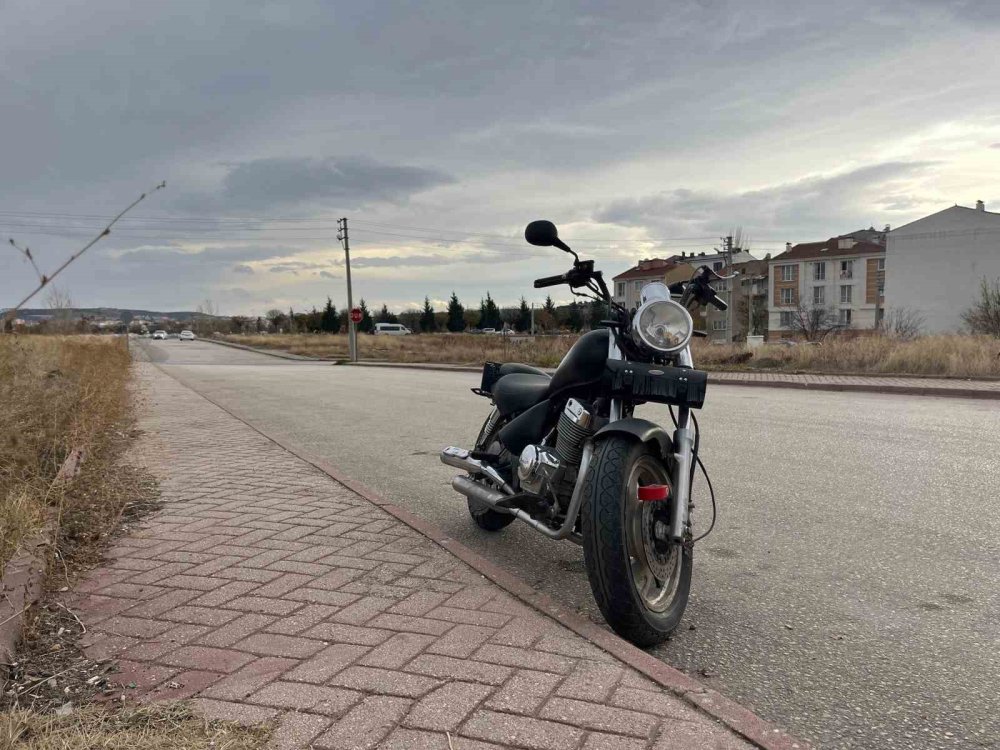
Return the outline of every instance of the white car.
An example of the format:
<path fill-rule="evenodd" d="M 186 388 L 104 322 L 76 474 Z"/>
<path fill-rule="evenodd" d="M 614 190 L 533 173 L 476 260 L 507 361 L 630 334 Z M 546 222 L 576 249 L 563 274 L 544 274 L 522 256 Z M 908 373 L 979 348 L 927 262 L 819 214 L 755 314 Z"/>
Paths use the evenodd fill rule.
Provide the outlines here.
<path fill-rule="evenodd" d="M 159 339 L 162 340 L 166 340 L 168 336 L 166 330 L 155 330 L 152 335 L 152 339 L 155 340 Z"/>
<path fill-rule="evenodd" d="M 195 340 L 196 336 L 192 331 L 188 330 L 182 330 L 179 335 L 179 339 L 182 341 L 190 341 Z"/>
<path fill-rule="evenodd" d="M 391 323 L 377 323 L 373 332 L 376 335 L 408 335 L 412 333 L 407 327 L 401 324 Z"/>

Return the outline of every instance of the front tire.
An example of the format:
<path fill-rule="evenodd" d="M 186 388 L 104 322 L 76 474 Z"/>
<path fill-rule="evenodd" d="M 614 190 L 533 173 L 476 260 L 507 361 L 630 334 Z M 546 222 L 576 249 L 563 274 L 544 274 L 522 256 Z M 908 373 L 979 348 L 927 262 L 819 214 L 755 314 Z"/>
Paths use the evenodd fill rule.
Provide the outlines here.
<path fill-rule="evenodd" d="M 671 484 L 669 473 L 659 456 L 647 445 L 619 436 L 611 436 L 597 445 L 583 485 L 581 520 L 585 563 L 594 597 L 608 624 L 620 635 L 640 647 L 650 647 L 663 641 L 678 627 L 689 597 L 693 561 L 691 547 L 657 540 L 652 532 L 657 523 L 669 522 L 673 493 L 666 502 L 643 503 L 638 500 L 637 486 L 652 484 Z"/>

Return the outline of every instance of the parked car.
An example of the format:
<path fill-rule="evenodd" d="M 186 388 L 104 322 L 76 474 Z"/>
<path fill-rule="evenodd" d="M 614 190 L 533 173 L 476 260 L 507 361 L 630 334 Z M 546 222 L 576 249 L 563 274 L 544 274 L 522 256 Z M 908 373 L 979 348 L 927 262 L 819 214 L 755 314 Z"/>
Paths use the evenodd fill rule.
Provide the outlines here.
<path fill-rule="evenodd" d="M 402 324 L 394 323 L 376 323 L 373 333 L 375 335 L 408 335 L 412 333 L 412 331 Z"/>
<path fill-rule="evenodd" d="M 155 340 L 159 339 L 161 340 L 165 340 L 169 337 L 165 330 L 156 330 L 152 335 L 152 339 Z"/>
<path fill-rule="evenodd" d="M 182 341 L 190 341 L 195 340 L 196 336 L 192 331 L 188 330 L 183 330 L 180 332 L 179 339 Z"/>
<path fill-rule="evenodd" d="M 497 332 L 495 328 L 482 328 L 481 333 L 488 335 L 493 335 L 497 333 Z"/>

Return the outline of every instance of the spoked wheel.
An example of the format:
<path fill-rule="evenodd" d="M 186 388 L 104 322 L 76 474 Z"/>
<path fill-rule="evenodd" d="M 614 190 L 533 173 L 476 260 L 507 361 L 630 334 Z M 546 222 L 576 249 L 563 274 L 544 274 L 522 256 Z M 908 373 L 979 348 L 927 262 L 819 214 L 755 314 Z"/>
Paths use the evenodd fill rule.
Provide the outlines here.
<path fill-rule="evenodd" d="M 484 530 L 493 532 L 502 530 L 516 519 L 513 515 L 496 511 L 480 501 L 468 497 L 467 502 L 470 515 L 478 526 Z M 495 408 L 483 424 L 475 445 L 476 449 L 499 453 L 502 447 L 496 437 L 502 424 L 499 414 Z"/>
<path fill-rule="evenodd" d="M 597 445 L 584 483 L 581 522 L 586 567 L 594 596 L 606 620 L 617 633 L 639 646 L 651 646 L 663 641 L 679 624 L 689 596 L 692 567 L 691 549 L 661 539 L 669 527 L 673 498 L 656 502 L 641 502 L 638 497 L 638 487 L 654 484 L 670 484 L 669 473 L 659 457 L 647 446 L 625 438 L 613 436 Z"/>

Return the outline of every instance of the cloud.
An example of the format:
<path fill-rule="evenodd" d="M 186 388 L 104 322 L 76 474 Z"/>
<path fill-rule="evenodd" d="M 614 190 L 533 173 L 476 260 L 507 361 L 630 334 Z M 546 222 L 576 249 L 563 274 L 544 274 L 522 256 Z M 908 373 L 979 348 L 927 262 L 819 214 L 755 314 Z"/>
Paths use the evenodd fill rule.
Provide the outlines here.
<path fill-rule="evenodd" d="M 826 223 L 832 232 L 839 228 L 846 231 L 859 221 L 866 223 L 872 206 L 894 187 L 934 165 L 930 162 L 884 162 L 828 175 L 812 176 L 759 189 L 729 193 L 679 188 L 637 198 L 618 200 L 598 209 L 593 216 L 597 222 L 645 228 L 651 231 L 684 233 L 711 232 L 721 227 L 745 226 L 755 230 L 795 232 L 812 230 Z M 883 206 L 884 210 L 897 210 L 917 205 L 913 197 L 893 193 Z M 850 225 L 845 230 L 842 221 Z"/>
<path fill-rule="evenodd" d="M 251 266 L 244 264 L 239 264 L 233 267 L 233 272 L 240 274 L 252 274 L 255 272 Z"/>
<path fill-rule="evenodd" d="M 323 278 L 332 279 L 339 279 L 342 277 L 325 270 L 319 271 L 319 276 Z"/>

